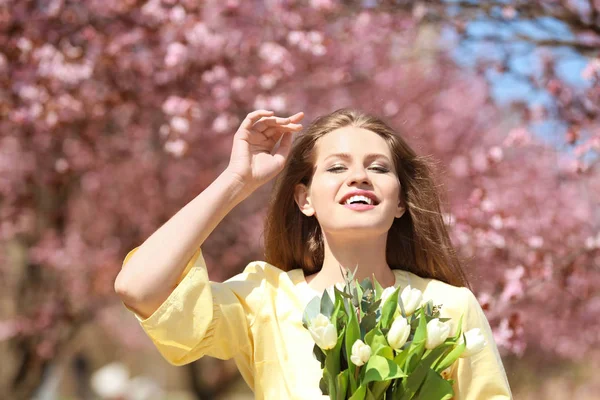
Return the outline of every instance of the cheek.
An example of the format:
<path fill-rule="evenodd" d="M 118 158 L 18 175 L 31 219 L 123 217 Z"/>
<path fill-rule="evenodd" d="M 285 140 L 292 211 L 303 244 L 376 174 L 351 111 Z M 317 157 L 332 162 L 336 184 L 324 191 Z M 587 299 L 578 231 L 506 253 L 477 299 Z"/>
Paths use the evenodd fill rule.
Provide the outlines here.
<path fill-rule="evenodd" d="M 314 182 L 312 187 L 311 194 L 313 198 L 313 203 L 316 208 L 327 207 L 331 207 L 332 203 L 337 199 L 340 185 L 339 181 L 335 179 L 329 178 L 324 178 Z"/>
<path fill-rule="evenodd" d="M 401 191 L 400 190 L 400 183 L 397 181 L 393 182 L 390 182 L 386 185 L 387 187 L 386 193 L 389 195 L 385 196 L 391 200 L 394 200 L 396 202 L 400 200 Z"/>

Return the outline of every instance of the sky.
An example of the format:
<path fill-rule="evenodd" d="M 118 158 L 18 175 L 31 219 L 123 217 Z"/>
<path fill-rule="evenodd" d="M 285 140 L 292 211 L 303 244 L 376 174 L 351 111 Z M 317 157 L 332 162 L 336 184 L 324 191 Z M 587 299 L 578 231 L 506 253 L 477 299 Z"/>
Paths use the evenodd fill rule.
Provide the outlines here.
<path fill-rule="evenodd" d="M 456 46 L 453 55 L 457 63 L 466 67 L 472 67 L 478 58 L 499 60 L 507 54 L 510 68 L 518 74 L 504 73 L 489 71 L 486 76 L 491 84 L 492 96 L 500 106 L 507 106 L 514 100 L 524 100 L 531 105 L 552 106 L 552 97 L 545 90 L 535 90 L 526 82 L 516 75 L 521 74 L 539 74 L 541 69 L 540 57 L 542 50 L 514 36 L 518 34 L 525 35 L 534 39 L 559 39 L 564 41 L 575 38 L 567 25 L 556 19 L 548 17 L 543 17 L 534 22 L 513 20 L 509 24 L 482 18 L 467 24 L 467 33 L 474 40 L 463 41 Z M 590 60 L 568 47 L 546 49 L 557 57 L 557 74 L 576 89 L 583 90 L 591 84 L 580 75 Z M 547 142 L 561 148 L 565 148 L 564 137 L 566 126 L 561 121 L 549 120 L 531 126 L 531 130 Z M 486 36 L 500 37 L 508 42 L 503 46 L 496 43 L 491 44 L 485 41 Z M 447 30 L 443 33 L 446 40 L 453 41 L 457 38 L 454 32 Z"/>

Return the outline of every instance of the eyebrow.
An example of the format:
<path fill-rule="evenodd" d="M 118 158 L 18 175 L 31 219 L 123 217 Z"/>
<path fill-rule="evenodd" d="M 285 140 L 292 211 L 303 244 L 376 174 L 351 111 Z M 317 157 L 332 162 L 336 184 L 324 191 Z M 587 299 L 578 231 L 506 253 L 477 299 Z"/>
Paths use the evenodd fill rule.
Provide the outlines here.
<path fill-rule="evenodd" d="M 328 156 L 324 159 L 326 160 L 330 158 L 334 158 L 335 157 L 345 159 L 352 159 L 352 158 L 351 154 L 347 153 L 336 153 Z M 379 153 L 371 153 L 366 155 L 366 158 L 369 159 L 383 158 L 389 162 L 390 161 L 388 157 L 383 154 Z"/>

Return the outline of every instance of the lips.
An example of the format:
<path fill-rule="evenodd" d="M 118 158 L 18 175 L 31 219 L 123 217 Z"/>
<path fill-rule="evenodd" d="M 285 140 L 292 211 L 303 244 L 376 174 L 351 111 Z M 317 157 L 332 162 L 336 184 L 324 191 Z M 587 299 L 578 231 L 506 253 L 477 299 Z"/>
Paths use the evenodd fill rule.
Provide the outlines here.
<path fill-rule="evenodd" d="M 373 192 L 361 190 L 356 190 L 345 194 L 342 198 L 340 202 L 340 204 L 344 205 L 346 201 L 347 200 L 353 196 L 364 196 L 372 200 L 373 201 L 373 205 L 377 205 L 379 204 L 379 200 L 375 194 Z"/>

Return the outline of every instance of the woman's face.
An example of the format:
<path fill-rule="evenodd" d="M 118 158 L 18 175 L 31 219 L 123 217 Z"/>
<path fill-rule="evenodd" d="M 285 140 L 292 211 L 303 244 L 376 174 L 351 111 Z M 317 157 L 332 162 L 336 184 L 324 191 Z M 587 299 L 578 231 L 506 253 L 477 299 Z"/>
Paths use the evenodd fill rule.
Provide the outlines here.
<path fill-rule="evenodd" d="M 404 212 L 400 196 L 400 183 L 394 167 L 391 152 L 385 140 L 374 132 L 361 128 L 348 126 L 331 132 L 320 138 L 315 145 L 316 158 L 314 174 L 309 188 L 302 184 L 297 185 L 295 193 L 297 202 L 304 214 L 316 217 L 323 231 L 328 233 L 367 237 L 384 234 L 388 232 L 395 218 L 401 217 Z M 352 205 L 345 201 L 351 193 L 359 190 L 368 200 L 358 197 L 351 199 Z"/>

